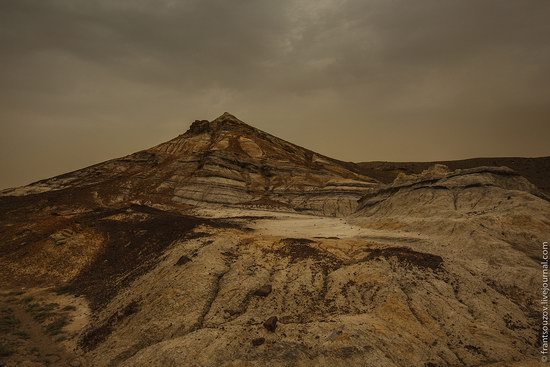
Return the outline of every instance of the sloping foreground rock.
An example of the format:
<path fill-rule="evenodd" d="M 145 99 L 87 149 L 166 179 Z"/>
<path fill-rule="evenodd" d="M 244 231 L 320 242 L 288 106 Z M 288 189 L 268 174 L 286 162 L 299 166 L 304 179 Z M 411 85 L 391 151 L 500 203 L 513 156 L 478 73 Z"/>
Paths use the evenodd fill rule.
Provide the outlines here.
<path fill-rule="evenodd" d="M 121 292 L 99 314 L 95 322 L 83 335 L 80 345 L 97 365 L 148 366 L 180 365 L 205 366 L 477 366 L 502 361 L 528 361 L 536 358 L 539 320 L 535 292 L 538 279 L 533 259 L 499 241 L 486 241 L 482 251 L 479 243 L 466 242 L 459 250 L 458 238 L 430 236 L 415 232 L 365 228 L 357 235 L 337 239 L 319 238 L 305 231 L 299 239 L 234 229 L 212 232 L 209 237 L 178 242 L 166 251 L 159 265 Z M 123 318 L 114 318 L 132 302 L 139 303 L 139 311 Z M 268 283 L 272 291 L 264 297 L 256 295 Z M 267 330 L 265 324 L 276 317 L 277 322 L 273 331 Z M 176 265 L 183 255 L 192 260 L 181 266 Z M 259 229 L 268 222 L 282 219 L 265 219 L 258 222 Z M 281 224 L 290 228 L 296 220 L 288 220 Z M 102 334 L 107 326 L 110 332 Z"/>
<path fill-rule="evenodd" d="M 463 304 L 469 315 L 463 315 L 463 321 L 469 320 L 476 324 L 462 335 L 483 335 L 476 350 L 487 357 L 496 346 L 488 345 L 499 340 L 516 351 L 523 350 L 526 356 L 536 356 L 541 326 L 541 267 L 542 247 L 550 232 L 550 204 L 546 195 L 514 171 L 504 167 L 483 167 L 448 172 L 440 166 L 417 175 L 397 177 L 394 183 L 371 190 L 360 202 L 359 208 L 350 221 L 368 228 L 424 236 L 430 239 L 430 244 L 415 244 L 414 248 L 419 251 L 428 252 L 442 257 L 447 269 L 458 275 L 456 282 L 451 282 L 456 298 Z M 452 316 L 447 316 L 454 321 L 453 330 L 457 329 L 462 322 Z M 487 297 L 487 293 L 498 292 L 503 300 Z M 521 329 L 524 334 L 521 338 L 515 333 Z M 503 326 L 511 332 L 503 330 L 495 332 Z M 505 335 L 512 336 L 507 341 Z M 470 280 L 476 283 L 467 285 Z M 439 307 L 433 304 L 432 310 Z"/>

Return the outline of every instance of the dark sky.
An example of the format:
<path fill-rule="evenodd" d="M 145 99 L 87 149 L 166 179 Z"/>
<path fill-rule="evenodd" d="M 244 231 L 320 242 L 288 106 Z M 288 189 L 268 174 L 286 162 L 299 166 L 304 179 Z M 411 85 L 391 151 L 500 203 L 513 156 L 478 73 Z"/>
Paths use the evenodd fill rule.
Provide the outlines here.
<path fill-rule="evenodd" d="M 0 0 L 0 188 L 24 184 L 156 145 L 185 131 L 194 119 L 212 119 L 227 111 L 256 127 L 334 158 L 356 161 L 457 159 L 482 156 L 550 156 L 550 0 L 264 0 Z"/>

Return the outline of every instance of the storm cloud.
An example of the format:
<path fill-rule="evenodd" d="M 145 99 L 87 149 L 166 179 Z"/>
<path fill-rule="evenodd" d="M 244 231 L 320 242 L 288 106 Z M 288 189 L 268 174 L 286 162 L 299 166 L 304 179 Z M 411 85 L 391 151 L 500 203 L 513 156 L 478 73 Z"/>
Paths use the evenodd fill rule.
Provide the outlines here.
<path fill-rule="evenodd" d="M 389 160 L 437 160 L 487 156 L 541 156 L 550 154 L 550 22 L 550 3 L 546 0 L 324 0 L 317 1 L 215 0 L 3 0 L 0 4 L 0 187 L 19 185 L 143 149 L 169 139 L 185 131 L 194 119 L 212 119 L 226 111 L 261 129 L 327 155 L 350 161 Z"/>

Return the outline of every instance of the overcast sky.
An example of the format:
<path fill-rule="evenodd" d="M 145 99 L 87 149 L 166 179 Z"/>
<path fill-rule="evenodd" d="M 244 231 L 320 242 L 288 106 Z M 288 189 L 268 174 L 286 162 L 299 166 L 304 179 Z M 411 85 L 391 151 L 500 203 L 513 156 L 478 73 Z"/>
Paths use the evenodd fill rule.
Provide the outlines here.
<path fill-rule="evenodd" d="M 413 161 L 457 159 L 484 156 L 550 156 L 550 0 L 112 0 L 0 0 L 0 188 L 21 185 L 153 146 L 185 131 L 194 119 L 212 119 L 227 111 L 254 126 L 308 148 L 339 159 L 353 161 L 388 160 Z"/>

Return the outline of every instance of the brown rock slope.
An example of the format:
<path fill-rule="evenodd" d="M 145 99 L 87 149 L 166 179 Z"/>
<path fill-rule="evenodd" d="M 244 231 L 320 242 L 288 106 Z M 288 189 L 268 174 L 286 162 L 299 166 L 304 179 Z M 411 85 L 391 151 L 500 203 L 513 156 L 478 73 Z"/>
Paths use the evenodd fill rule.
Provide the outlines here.
<path fill-rule="evenodd" d="M 195 121 L 186 133 L 170 141 L 147 150 L 33 184 L 23 188 L 5 190 L 2 195 L 13 196 L 67 189 L 87 188 L 80 193 L 101 206 L 115 205 L 138 200 L 149 203 L 196 205 L 219 204 L 302 211 L 325 215 L 346 215 L 354 212 L 358 200 L 366 189 L 378 181 L 358 173 L 356 166 L 329 158 L 287 142 L 247 125 L 230 114 L 226 113 L 213 121 Z"/>

